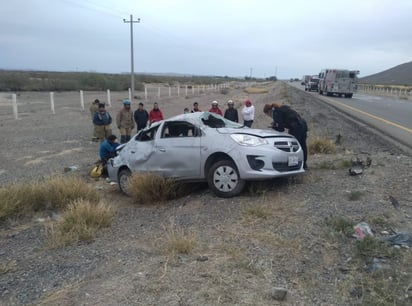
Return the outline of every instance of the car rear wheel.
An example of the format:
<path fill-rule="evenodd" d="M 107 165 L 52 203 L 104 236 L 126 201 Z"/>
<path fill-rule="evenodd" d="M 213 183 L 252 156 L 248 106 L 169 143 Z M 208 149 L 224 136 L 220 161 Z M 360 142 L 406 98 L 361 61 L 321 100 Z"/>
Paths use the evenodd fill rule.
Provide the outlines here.
<path fill-rule="evenodd" d="M 233 197 L 241 193 L 245 185 L 245 181 L 240 178 L 238 171 L 235 164 L 229 160 L 223 160 L 217 162 L 213 164 L 208 173 L 208 185 L 217 196 L 225 198 Z"/>
<path fill-rule="evenodd" d="M 122 169 L 119 173 L 118 177 L 118 181 L 119 187 L 122 193 L 123 193 L 126 195 L 130 196 L 129 189 L 129 184 L 128 179 L 129 179 L 131 175 L 131 171 L 128 169 Z"/>

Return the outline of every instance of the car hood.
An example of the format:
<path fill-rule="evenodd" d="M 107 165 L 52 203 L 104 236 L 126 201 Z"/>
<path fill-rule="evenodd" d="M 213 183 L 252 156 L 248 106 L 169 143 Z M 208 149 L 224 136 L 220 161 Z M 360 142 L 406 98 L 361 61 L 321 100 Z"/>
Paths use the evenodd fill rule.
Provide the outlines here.
<path fill-rule="evenodd" d="M 245 128 L 219 128 L 217 129 L 219 133 L 224 134 L 244 134 L 256 136 L 264 138 L 270 137 L 274 137 L 285 136 L 290 137 L 290 135 L 286 133 L 283 133 L 275 131 L 249 128 L 243 127 Z"/>

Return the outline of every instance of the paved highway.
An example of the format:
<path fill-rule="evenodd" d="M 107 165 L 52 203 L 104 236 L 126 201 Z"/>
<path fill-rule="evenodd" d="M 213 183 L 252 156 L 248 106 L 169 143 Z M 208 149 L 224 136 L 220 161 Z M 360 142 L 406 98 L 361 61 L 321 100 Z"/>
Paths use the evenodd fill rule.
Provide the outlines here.
<path fill-rule="evenodd" d="M 348 115 L 376 129 L 385 135 L 396 140 L 406 147 L 407 151 L 412 152 L 412 101 L 393 98 L 391 97 L 374 96 L 363 94 L 355 94 L 352 99 L 336 97 L 327 97 L 314 92 L 309 94 L 316 95 L 324 102 L 342 111 Z M 303 90 L 303 86 L 297 85 L 295 82 L 294 86 Z"/>

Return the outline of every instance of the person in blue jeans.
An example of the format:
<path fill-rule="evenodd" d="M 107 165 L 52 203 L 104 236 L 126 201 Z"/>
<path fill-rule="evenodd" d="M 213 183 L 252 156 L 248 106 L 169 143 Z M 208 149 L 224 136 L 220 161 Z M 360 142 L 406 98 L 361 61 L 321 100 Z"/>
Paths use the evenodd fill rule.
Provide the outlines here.
<path fill-rule="evenodd" d="M 106 165 L 109 159 L 116 156 L 116 148 L 120 145 L 117 141 L 117 137 L 114 135 L 110 135 L 101 143 L 99 153 L 103 165 Z"/>

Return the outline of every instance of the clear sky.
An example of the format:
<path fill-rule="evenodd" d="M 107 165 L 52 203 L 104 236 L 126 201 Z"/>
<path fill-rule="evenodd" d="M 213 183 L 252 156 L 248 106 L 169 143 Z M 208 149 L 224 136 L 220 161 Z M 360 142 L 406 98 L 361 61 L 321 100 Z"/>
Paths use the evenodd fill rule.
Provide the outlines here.
<path fill-rule="evenodd" d="M 140 23 L 134 24 L 135 72 L 178 73 L 207 75 L 268 77 L 276 75 L 280 78 L 300 77 L 305 74 L 316 74 L 323 68 L 343 68 L 360 70 L 360 77 L 372 74 L 412 60 L 412 0 L 220 0 L 23 0 L 0 0 L 0 69 L 22 69 L 68 71 L 130 72 L 130 25 L 123 22 L 123 18 L 129 19 L 132 13 L 135 19 L 140 18 Z"/>

